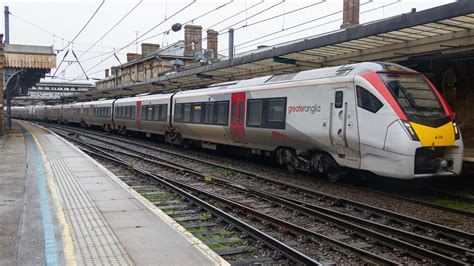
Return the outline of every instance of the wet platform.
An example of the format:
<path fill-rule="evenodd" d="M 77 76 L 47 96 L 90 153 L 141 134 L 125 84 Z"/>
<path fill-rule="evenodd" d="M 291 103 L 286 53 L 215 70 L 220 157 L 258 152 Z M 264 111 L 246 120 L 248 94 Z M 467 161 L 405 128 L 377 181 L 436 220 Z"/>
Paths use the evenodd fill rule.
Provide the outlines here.
<path fill-rule="evenodd" d="M 84 265 L 227 265 L 223 259 L 156 207 L 87 155 L 58 136 L 27 122 L 16 121 L 12 130 L 0 139 L 0 265 Z"/>

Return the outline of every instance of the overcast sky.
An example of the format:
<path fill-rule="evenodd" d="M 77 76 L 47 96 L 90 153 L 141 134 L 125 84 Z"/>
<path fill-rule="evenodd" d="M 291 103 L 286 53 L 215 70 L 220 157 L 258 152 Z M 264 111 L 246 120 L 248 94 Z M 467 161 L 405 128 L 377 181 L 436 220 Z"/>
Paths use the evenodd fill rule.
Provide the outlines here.
<path fill-rule="evenodd" d="M 53 46 L 59 51 L 57 57 L 58 65 L 67 50 L 73 50 L 90 78 L 104 78 L 104 69 L 120 64 L 113 55 L 114 50 L 122 63 L 126 62 L 126 53 L 140 51 L 140 42 L 158 43 L 163 46 L 184 39 L 184 31 L 164 33 L 169 30 L 174 23 L 184 23 L 196 18 L 191 24 L 200 25 L 205 29 L 240 12 L 242 13 L 211 28 L 219 31 L 219 53 L 224 55 L 228 53 L 228 29 L 231 25 L 235 30 L 236 54 L 253 49 L 260 45 L 271 45 L 337 30 L 342 22 L 342 0 L 263 0 L 175 0 L 106 0 L 87 26 L 68 47 L 64 49 L 79 32 L 101 4 L 103 0 L 82 0 L 40 1 L 5 0 L 1 2 L 10 7 L 10 43 Z M 372 0 L 361 0 L 361 24 L 408 12 L 414 7 L 418 11 L 453 2 L 455 0 Z M 78 64 L 65 62 L 60 67 L 57 76 L 72 80 L 85 79 Z M 136 6 L 136 8 L 119 24 L 101 40 L 99 39 Z M 135 39 L 160 23 L 162 24 L 135 42 Z M 301 8 L 308 8 L 282 16 L 280 14 Z M 65 61 L 75 61 L 70 51 Z M 4 19 L 0 21 L 1 28 L 0 32 L 4 32 Z M 174 16 L 172 15 L 187 6 L 189 6 Z M 266 35 L 270 36 L 251 42 Z M 255 23 L 273 17 L 267 21 Z M 203 48 L 207 47 L 204 40 Z"/>

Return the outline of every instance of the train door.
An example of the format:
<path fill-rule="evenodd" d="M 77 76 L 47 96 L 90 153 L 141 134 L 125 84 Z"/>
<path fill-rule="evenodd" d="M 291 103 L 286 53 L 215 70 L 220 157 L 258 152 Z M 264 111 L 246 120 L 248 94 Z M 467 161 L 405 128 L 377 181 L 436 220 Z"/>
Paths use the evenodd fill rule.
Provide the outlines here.
<path fill-rule="evenodd" d="M 359 140 L 355 101 L 355 92 L 345 87 L 334 89 L 333 100 L 331 104 L 331 143 L 337 154 L 339 160 L 343 160 L 345 166 L 350 166 L 358 169 L 360 165 Z"/>
<path fill-rule="evenodd" d="M 136 104 L 136 115 L 135 119 L 136 121 L 136 125 L 137 129 L 142 129 L 141 126 L 141 112 L 142 112 L 141 108 L 142 106 L 141 101 L 137 101 Z"/>
<path fill-rule="evenodd" d="M 246 96 L 244 91 L 239 93 L 233 93 L 231 97 L 231 114 L 230 129 L 232 138 L 234 142 L 239 143 L 246 143 L 245 128 L 245 104 Z"/>

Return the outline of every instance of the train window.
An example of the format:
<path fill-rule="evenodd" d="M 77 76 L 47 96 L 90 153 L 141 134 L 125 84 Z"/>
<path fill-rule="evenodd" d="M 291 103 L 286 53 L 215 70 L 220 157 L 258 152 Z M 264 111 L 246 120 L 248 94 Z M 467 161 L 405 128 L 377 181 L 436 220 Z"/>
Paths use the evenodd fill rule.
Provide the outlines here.
<path fill-rule="evenodd" d="M 179 122 L 183 120 L 183 104 L 175 104 L 174 119 L 174 121 L 178 121 Z"/>
<path fill-rule="evenodd" d="M 286 98 L 271 98 L 269 99 L 258 99 L 248 100 L 247 105 L 247 127 L 260 127 L 264 128 L 285 129 L 285 123 Z"/>
<path fill-rule="evenodd" d="M 167 104 L 161 104 L 159 109 L 160 109 L 159 114 L 158 122 L 159 121 L 166 121 L 167 119 L 167 111 L 168 107 Z"/>
<path fill-rule="evenodd" d="M 343 104 L 343 91 L 336 91 L 335 96 L 335 108 L 342 108 Z"/>
<path fill-rule="evenodd" d="M 262 124 L 262 118 L 263 100 L 248 100 L 247 109 L 247 126 L 261 126 Z"/>
<path fill-rule="evenodd" d="M 201 104 L 193 104 L 193 117 L 192 122 L 197 123 L 201 123 L 201 118 L 202 108 Z"/>
<path fill-rule="evenodd" d="M 157 121 L 159 120 L 160 106 L 161 105 L 153 105 L 153 114 L 151 120 Z"/>
<path fill-rule="evenodd" d="M 186 103 L 185 105 L 184 103 L 183 121 L 184 122 L 190 122 L 191 120 L 191 105 L 190 103 Z"/>
<path fill-rule="evenodd" d="M 217 122 L 215 123 L 222 125 L 226 125 L 228 124 L 229 108 L 229 102 L 218 102 L 217 105 Z"/>
<path fill-rule="evenodd" d="M 364 109 L 373 113 L 376 113 L 383 105 L 383 103 L 367 90 L 359 86 L 356 86 L 357 94 L 357 98 L 358 106 L 363 109 Z"/>
<path fill-rule="evenodd" d="M 142 105 L 141 110 L 141 120 L 146 120 L 147 115 L 146 113 L 148 109 L 146 105 Z"/>
<path fill-rule="evenodd" d="M 146 120 L 151 120 L 149 121 L 153 120 L 153 116 L 155 107 L 154 105 L 150 105 L 149 107 L 148 105 L 147 112 L 147 116 Z"/>
<path fill-rule="evenodd" d="M 284 121 L 285 111 L 285 99 L 272 99 L 268 100 L 268 116 L 267 121 L 279 122 Z"/>
<path fill-rule="evenodd" d="M 131 114 L 130 119 L 136 120 L 135 119 L 135 111 L 136 107 L 135 106 L 131 106 L 130 108 L 131 110 Z"/>
<path fill-rule="evenodd" d="M 124 114 L 126 120 L 127 119 L 129 118 L 131 113 L 131 109 L 127 106 L 123 108 L 125 108 L 125 116 Z"/>
<path fill-rule="evenodd" d="M 243 119 L 243 115 L 244 111 L 243 102 L 239 102 L 239 111 L 238 120 L 238 124 L 242 124 Z"/>
<path fill-rule="evenodd" d="M 236 121 L 236 104 L 234 103 L 232 103 L 231 118 L 231 122 L 233 125 Z"/>
<path fill-rule="evenodd" d="M 214 108 L 215 104 L 213 103 L 205 103 L 204 106 L 204 123 L 209 124 L 215 123 L 214 122 Z"/>

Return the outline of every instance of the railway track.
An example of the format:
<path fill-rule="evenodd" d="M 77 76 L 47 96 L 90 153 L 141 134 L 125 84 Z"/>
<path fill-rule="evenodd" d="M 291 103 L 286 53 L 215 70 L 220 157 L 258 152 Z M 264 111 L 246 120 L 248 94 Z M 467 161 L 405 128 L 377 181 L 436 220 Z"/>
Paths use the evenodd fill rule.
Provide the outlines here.
<path fill-rule="evenodd" d="M 361 235 L 368 239 L 372 239 L 379 244 L 405 251 L 416 258 L 432 260 L 443 263 L 452 264 L 472 263 L 472 243 L 474 239 L 472 235 L 446 227 L 441 226 L 366 205 L 325 194 L 265 177 L 261 177 L 251 174 L 253 176 L 230 181 L 222 178 L 212 177 L 213 183 L 225 184 L 226 188 L 241 189 L 241 193 L 248 193 L 257 198 L 264 198 L 270 202 L 276 202 L 302 214 L 311 216 L 316 220 L 332 224 L 345 230 L 352 230 L 354 234 Z M 205 180 L 209 175 L 177 165 L 173 162 L 168 162 L 152 156 L 148 153 L 141 153 L 125 147 L 121 147 L 122 151 L 117 150 L 112 147 L 108 147 L 108 152 L 122 153 L 122 155 L 145 159 L 152 163 L 176 168 Z M 269 182 L 275 188 L 264 191 L 258 189 Z M 234 201 L 233 208 L 243 208 L 240 203 Z M 112 146 L 117 145 L 107 141 L 95 139 Z M 241 212 L 252 213 L 247 208 Z M 246 179 L 252 181 L 245 183 L 241 179 Z M 279 225 L 280 220 L 271 222 Z M 347 236 L 342 236 L 347 240 L 351 242 Z M 367 249 L 371 246 L 365 242 Z M 321 238 L 321 236 L 313 235 L 313 237 Z M 398 261 L 398 263 L 406 263 L 406 261 Z M 283 195 L 280 191 L 286 191 Z M 261 217 L 254 212 L 255 216 Z"/>
<path fill-rule="evenodd" d="M 216 207 L 212 203 L 204 201 L 158 175 L 136 166 L 90 145 L 79 142 L 85 152 L 96 158 L 111 162 L 133 172 L 128 176 L 120 176 L 122 180 L 148 199 L 172 218 L 212 248 L 216 244 L 232 244 L 232 246 L 224 249 L 215 249 L 216 253 L 236 265 L 261 263 L 294 264 L 321 265 L 319 262 L 299 252 L 259 229 L 232 216 Z M 77 143 L 76 139 L 68 139 Z M 160 201 L 156 201 L 158 194 Z"/>
<path fill-rule="evenodd" d="M 94 156 L 109 160 L 128 168 L 130 168 L 142 175 L 155 181 L 179 194 L 217 216 L 226 221 L 231 225 L 236 227 L 263 242 L 268 246 L 283 254 L 287 260 L 293 264 L 321 265 L 322 263 L 294 249 L 296 238 L 292 235 L 299 230 L 306 232 L 308 231 L 293 225 L 285 223 L 239 203 L 201 189 L 197 186 L 189 185 L 178 180 L 173 180 L 162 176 L 140 167 L 137 167 L 136 163 L 121 159 L 107 151 L 96 146 L 88 144 L 76 139 L 66 137 L 71 141 L 87 147 L 83 150 Z M 344 260 L 338 262 L 343 263 L 357 263 L 388 264 L 393 265 L 398 263 L 384 259 L 376 255 L 370 254 L 371 258 L 365 260 L 361 260 L 352 255 L 347 256 L 342 253 L 338 257 L 348 257 Z M 327 257 L 329 253 L 340 253 L 331 246 L 322 246 L 323 255 Z M 236 264 L 262 263 L 262 261 L 254 259 L 242 259 L 238 261 L 232 261 Z M 233 212 L 233 215 L 223 211 L 215 206 L 227 208 Z M 281 238 L 286 242 L 291 241 L 291 246 L 275 238 Z M 274 226 L 277 225 L 283 228 L 280 233 Z M 134 186 L 139 189 L 143 189 L 144 185 Z M 264 258 L 263 263 L 269 263 L 268 258 Z M 257 220 L 257 226 L 250 225 L 250 222 L 254 224 Z M 209 224 L 199 225 L 199 229 Z M 306 239 L 302 239 L 304 244 L 308 241 Z M 327 260 L 323 263 L 334 263 Z M 278 264 L 282 262 L 282 260 L 274 262 Z M 307 244 L 302 248 L 308 248 Z M 192 195 L 196 193 L 199 197 Z M 237 250 L 242 250 L 242 248 L 237 248 Z M 321 247 L 318 243 L 317 247 Z"/>
<path fill-rule="evenodd" d="M 92 132 L 88 131 L 74 128 L 82 134 L 98 141 L 105 137 L 109 140 L 109 144 L 114 144 L 113 141 L 117 141 L 123 144 L 139 147 L 166 154 L 209 165 L 234 172 L 243 174 L 248 176 L 263 177 L 263 176 L 239 169 L 214 162 L 209 159 L 202 159 L 187 155 L 181 152 L 152 146 L 120 137 L 109 135 L 111 134 Z M 467 211 L 435 204 L 428 201 L 424 201 L 410 197 L 403 196 L 395 193 L 386 192 L 357 185 L 353 185 L 345 183 L 338 183 L 339 186 L 348 188 L 361 190 L 382 196 L 396 199 L 439 210 L 446 212 L 474 218 L 474 213 Z M 465 197 L 445 192 L 438 190 L 438 195 L 442 196 L 446 198 L 468 203 L 472 203 L 474 200 L 473 198 Z M 420 187 L 417 193 L 421 191 L 425 194 L 432 193 L 434 192 L 429 190 L 424 190 Z M 57 129 L 71 130 L 71 127 L 55 126 Z"/>
<path fill-rule="evenodd" d="M 118 141 L 124 144 L 136 146 L 179 157 L 198 162 L 229 170 L 233 172 L 237 172 L 248 175 L 254 175 L 253 173 L 243 170 L 213 162 L 208 159 L 202 159 L 180 153 L 179 151 L 152 146 L 135 141 L 132 141 L 123 137 L 114 136 L 107 133 L 92 132 L 75 128 L 75 129 L 88 136 L 94 138 L 93 136 L 100 138 L 106 137 L 110 140 Z M 474 212 L 471 212 L 459 209 L 436 204 L 411 197 L 403 196 L 399 194 L 371 189 L 363 186 L 344 183 L 339 183 L 339 185 L 349 188 L 363 190 L 372 193 L 420 205 L 439 210 L 469 217 L 474 218 Z M 437 194 L 445 198 L 450 199 L 471 204 L 474 200 L 473 198 L 465 197 L 450 193 L 443 192 L 439 189 Z M 434 192 L 420 187 L 417 192 L 419 194 L 422 190 L 424 195 L 429 195 Z M 57 128 L 61 128 L 67 130 L 71 130 L 71 127 L 59 126 L 54 126 Z M 382 189 L 386 191 L 391 189 Z"/>

